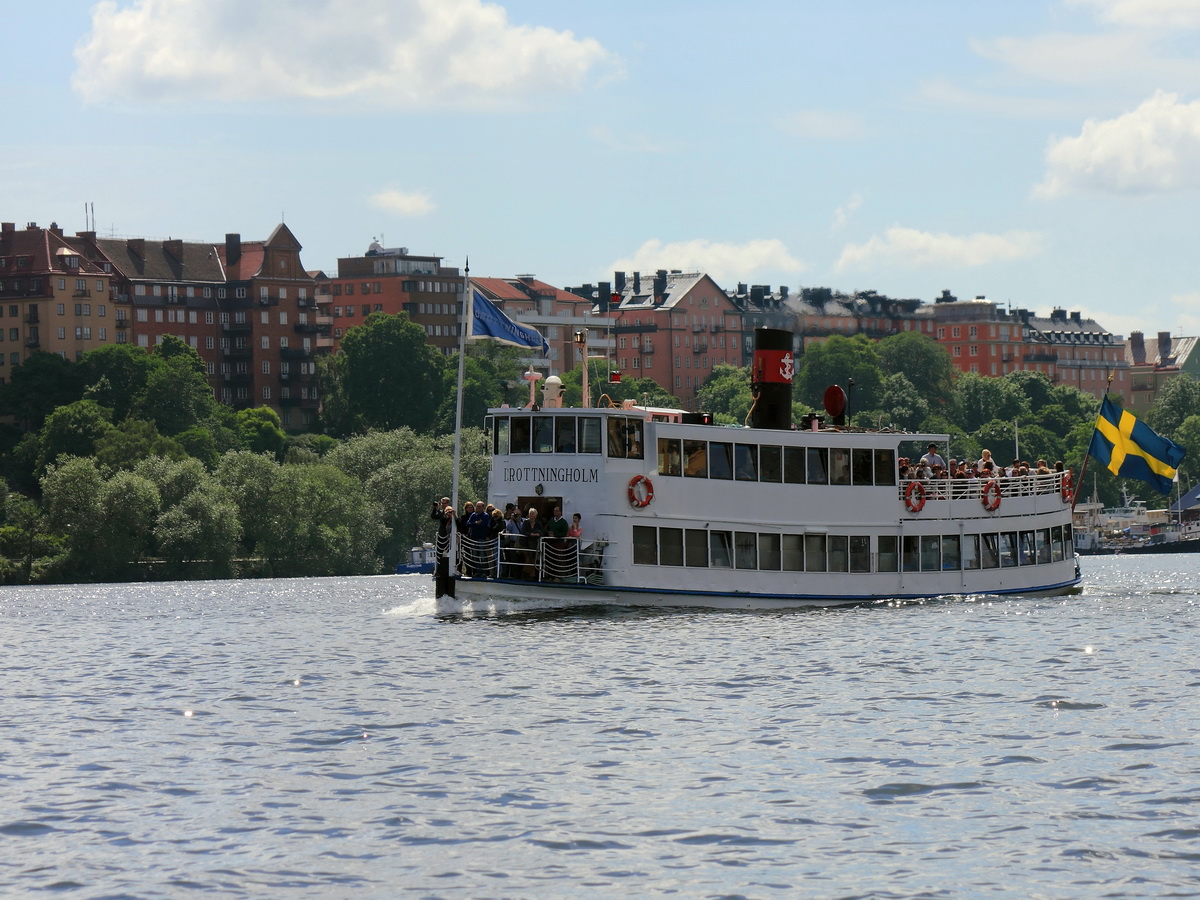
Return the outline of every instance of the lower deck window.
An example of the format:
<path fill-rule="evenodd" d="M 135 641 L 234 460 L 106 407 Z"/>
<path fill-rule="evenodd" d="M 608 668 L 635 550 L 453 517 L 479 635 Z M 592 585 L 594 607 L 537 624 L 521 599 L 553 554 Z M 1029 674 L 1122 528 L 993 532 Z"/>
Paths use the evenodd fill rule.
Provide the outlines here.
<path fill-rule="evenodd" d="M 1023 531 L 958 535 L 881 535 L 874 539 L 874 557 L 870 535 L 787 534 L 638 525 L 633 527 L 633 562 L 638 565 L 809 573 L 931 572 L 988 569 L 1048 564 L 1069 559 L 1072 552 L 1070 526 Z"/>

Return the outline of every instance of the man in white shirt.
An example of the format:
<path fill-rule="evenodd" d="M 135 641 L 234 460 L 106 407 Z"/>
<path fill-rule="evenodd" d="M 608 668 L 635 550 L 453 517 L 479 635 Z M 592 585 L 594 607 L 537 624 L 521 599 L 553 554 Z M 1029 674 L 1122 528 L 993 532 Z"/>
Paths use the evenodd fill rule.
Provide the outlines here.
<path fill-rule="evenodd" d="M 928 452 L 921 458 L 920 463 L 923 467 L 928 467 L 931 471 L 936 466 L 940 466 L 944 469 L 946 464 L 944 459 L 938 454 L 936 443 L 929 443 Z"/>

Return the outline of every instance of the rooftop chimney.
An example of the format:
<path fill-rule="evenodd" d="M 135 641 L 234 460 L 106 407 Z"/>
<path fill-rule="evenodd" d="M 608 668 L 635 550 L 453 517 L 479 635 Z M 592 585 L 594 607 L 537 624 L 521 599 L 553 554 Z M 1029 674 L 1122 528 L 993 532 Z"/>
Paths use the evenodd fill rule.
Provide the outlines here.
<path fill-rule="evenodd" d="M 653 286 L 654 297 L 660 297 L 666 295 L 667 283 L 667 274 L 666 270 L 658 270 L 655 276 Z"/>
<path fill-rule="evenodd" d="M 1172 356 L 1171 352 L 1172 342 L 1170 332 L 1158 332 L 1158 355 L 1160 364 L 1168 364 Z"/>
<path fill-rule="evenodd" d="M 183 249 L 183 243 L 181 239 L 171 239 L 163 242 L 163 250 L 178 262 L 182 263 Z"/>
<path fill-rule="evenodd" d="M 1076 323 L 1081 323 L 1081 311 L 1072 311 L 1070 314 L 1070 320 Z"/>
<path fill-rule="evenodd" d="M 1144 338 L 1143 332 L 1139 331 L 1132 331 L 1129 337 L 1132 360 L 1133 365 L 1145 365 L 1146 361 Z"/>
<path fill-rule="evenodd" d="M 633 293 L 636 295 L 640 294 L 640 272 L 636 270 L 633 274 Z"/>
<path fill-rule="evenodd" d="M 145 259 L 145 241 L 141 238 L 130 238 L 126 241 L 129 252 L 141 259 Z"/>
<path fill-rule="evenodd" d="M 226 233 L 226 257 L 225 262 L 228 267 L 234 265 L 240 260 L 241 252 L 241 239 L 239 233 Z"/>
<path fill-rule="evenodd" d="M 614 273 L 613 290 L 618 293 L 623 293 L 626 285 L 626 273 L 622 271 L 615 271 Z"/>

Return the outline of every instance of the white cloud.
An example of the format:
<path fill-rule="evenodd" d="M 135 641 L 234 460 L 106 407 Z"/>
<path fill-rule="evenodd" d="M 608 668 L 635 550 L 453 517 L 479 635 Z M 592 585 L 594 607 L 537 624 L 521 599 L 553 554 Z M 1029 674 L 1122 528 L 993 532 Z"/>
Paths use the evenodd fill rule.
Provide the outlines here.
<path fill-rule="evenodd" d="M 1196 0 L 1067 0 L 1071 5 L 1097 8 L 1100 20 L 1111 23 L 1141 28 L 1200 28 L 1200 2 Z"/>
<path fill-rule="evenodd" d="M 1115 82 L 1120 83 L 1149 71 L 1164 74 L 1177 70 L 1177 64 L 1157 51 L 1149 35 L 1141 33 L 1119 31 L 1094 34 L 1050 33 L 1024 38 L 1001 38 L 989 41 L 971 41 L 972 50 L 981 57 L 1002 64 L 1018 74 L 1035 80 L 1059 84 L 1086 85 Z"/>
<path fill-rule="evenodd" d="M 834 213 L 831 229 L 835 231 L 840 230 L 845 227 L 851 216 L 855 212 L 862 206 L 864 199 L 860 193 L 855 193 L 845 204 L 837 208 Z"/>
<path fill-rule="evenodd" d="M 781 121 L 780 127 L 786 132 L 805 139 L 816 140 L 858 140 L 866 134 L 862 118 L 856 114 L 843 111 L 813 109 L 800 111 L 791 114 Z"/>
<path fill-rule="evenodd" d="M 432 212 L 436 207 L 428 194 L 422 193 L 406 192 L 390 189 L 381 192 L 370 198 L 371 204 L 378 208 L 405 216 L 421 216 Z"/>
<path fill-rule="evenodd" d="M 263 101 L 285 99 L 350 99 L 390 107 L 419 107 L 458 102 L 477 103 L 578 88 L 590 71 L 614 60 L 597 41 L 544 27 L 511 24 L 503 7 L 478 0 L 259 0 L 138 0 L 126 8 L 105 0 L 92 9 L 92 31 L 76 49 L 75 90 L 86 99 Z"/>
<path fill-rule="evenodd" d="M 637 271 L 648 273 L 661 269 L 679 269 L 687 271 L 708 273 L 718 284 L 732 280 L 743 280 L 781 271 L 797 273 L 805 270 L 806 265 L 791 255 L 784 244 L 779 239 L 758 239 L 739 244 L 715 242 L 704 239 L 667 243 L 657 239 L 651 239 L 642 244 L 632 256 L 617 260 L 610 264 L 609 269 L 617 271 Z"/>
<path fill-rule="evenodd" d="M 864 244 L 846 244 L 836 265 L 837 271 L 878 266 L 920 268 L 954 266 L 972 267 L 1030 257 L 1041 252 L 1040 235 L 1032 232 L 1014 231 L 1003 234 L 978 233 L 964 236 L 925 232 L 909 228 L 894 227 L 887 230 L 884 237 L 874 236 Z"/>
<path fill-rule="evenodd" d="M 1034 191 L 1040 196 L 1054 196 L 1077 190 L 1097 190 L 1121 193 L 1146 193 L 1175 191 L 1200 187 L 1200 102 L 1180 103 L 1177 95 L 1159 92 L 1135 110 L 1111 120 L 1087 120 L 1079 135 L 1052 141 L 1046 152 L 1047 173 L 1044 180 Z"/>

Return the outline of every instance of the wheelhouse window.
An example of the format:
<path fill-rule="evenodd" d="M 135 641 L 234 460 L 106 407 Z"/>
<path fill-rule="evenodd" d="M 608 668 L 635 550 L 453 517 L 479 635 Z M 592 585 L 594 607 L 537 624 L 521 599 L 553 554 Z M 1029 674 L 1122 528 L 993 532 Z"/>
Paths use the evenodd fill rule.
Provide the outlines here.
<path fill-rule="evenodd" d="M 829 452 L 826 448 L 809 447 L 806 455 L 807 469 L 807 484 L 828 484 Z"/>
<path fill-rule="evenodd" d="M 732 467 L 732 444 L 723 442 L 709 442 L 709 478 L 727 480 L 732 479 L 733 472 Z"/>
<path fill-rule="evenodd" d="M 547 416 L 533 416 L 532 421 L 532 448 L 534 453 L 549 453 L 554 451 L 554 424 L 553 417 Z"/>
<path fill-rule="evenodd" d="M 779 483 L 783 481 L 782 447 L 768 445 L 759 448 L 760 480 L 764 482 Z"/>
<path fill-rule="evenodd" d="M 561 416 L 554 419 L 555 437 L 555 451 L 559 453 L 576 453 L 576 421 L 574 417 Z"/>
<path fill-rule="evenodd" d="M 529 453 L 531 446 L 531 418 L 527 416 L 514 416 L 511 421 L 510 439 L 511 453 L 516 454 Z"/>
<path fill-rule="evenodd" d="M 597 454 L 602 453 L 601 428 L 601 421 L 599 417 L 580 417 L 578 421 L 579 452 Z"/>
<path fill-rule="evenodd" d="M 658 472 L 663 475 L 682 476 L 682 453 L 680 440 L 671 438 L 658 438 Z"/>
<path fill-rule="evenodd" d="M 643 420 L 639 418 L 616 416 L 609 416 L 608 421 L 608 457 L 613 458 L 621 458 L 640 459 L 644 458 L 643 442 L 644 426 Z"/>
<path fill-rule="evenodd" d="M 734 448 L 734 471 L 736 480 L 743 481 L 759 481 L 758 447 L 754 445 L 736 444 Z"/>
<path fill-rule="evenodd" d="M 685 463 L 684 468 L 684 477 L 693 477 L 706 478 L 708 474 L 707 442 L 702 440 L 683 440 L 683 446 Z"/>

